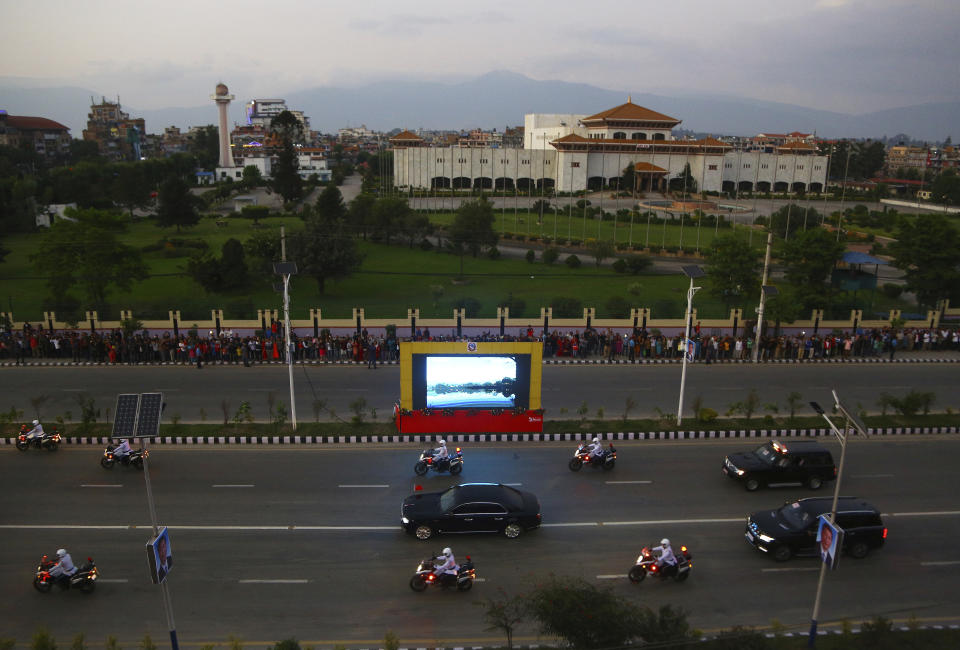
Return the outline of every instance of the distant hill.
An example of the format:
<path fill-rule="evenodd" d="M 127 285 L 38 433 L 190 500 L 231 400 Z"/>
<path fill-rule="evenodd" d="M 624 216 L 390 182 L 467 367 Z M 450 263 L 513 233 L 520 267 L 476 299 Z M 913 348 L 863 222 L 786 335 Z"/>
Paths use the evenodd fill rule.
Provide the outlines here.
<path fill-rule="evenodd" d="M 960 102 L 932 103 L 855 115 L 739 97 L 691 94 L 683 97 L 671 97 L 627 90 L 609 90 L 585 84 L 556 81 L 537 81 L 513 72 L 496 71 L 468 80 L 448 83 L 407 81 L 386 81 L 355 87 L 322 87 L 279 93 L 292 108 L 306 112 L 314 129 L 331 133 L 342 127 L 365 125 L 371 129 L 416 128 L 437 129 L 502 128 L 522 124 L 524 114 L 534 112 L 591 114 L 621 104 L 631 95 L 633 102 L 682 120 L 683 129 L 713 134 L 752 135 L 761 132 L 814 132 L 823 137 L 879 138 L 904 132 L 919 140 L 941 141 L 949 135 L 960 137 Z M 68 125 L 75 137 L 80 137 L 92 97 L 100 99 L 100 93 L 73 87 L 47 88 L 27 87 L 16 79 L 0 77 L 0 107 L 12 114 L 41 115 Z M 186 127 L 216 123 L 217 116 L 213 103 L 199 97 L 197 106 L 151 109 L 123 105 L 132 116 L 144 117 L 149 132 L 158 133 L 166 126 Z M 243 121 L 243 105 L 249 98 L 239 93 L 229 112 L 232 123 Z"/>

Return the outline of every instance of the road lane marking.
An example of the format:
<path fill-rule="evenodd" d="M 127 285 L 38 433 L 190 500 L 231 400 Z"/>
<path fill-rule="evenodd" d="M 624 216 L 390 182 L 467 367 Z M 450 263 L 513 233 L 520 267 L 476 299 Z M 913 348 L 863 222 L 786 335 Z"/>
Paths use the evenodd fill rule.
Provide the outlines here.
<path fill-rule="evenodd" d="M 723 523 L 744 523 L 745 517 L 738 517 L 736 518 L 714 518 L 692 519 L 656 520 L 623 521 L 605 522 L 600 522 L 600 525 L 607 526 L 657 525 L 682 524 Z"/>
<path fill-rule="evenodd" d="M 524 485 L 521 483 L 505 483 L 502 485 L 514 487 L 518 487 Z"/>
<path fill-rule="evenodd" d="M 383 484 L 340 484 L 337 488 L 389 488 L 389 485 Z"/>
<path fill-rule="evenodd" d="M 212 487 L 215 488 L 252 488 L 256 486 L 253 484 L 213 484 Z"/>
<path fill-rule="evenodd" d="M 631 481 L 605 481 L 606 484 L 616 485 L 621 484 L 652 484 L 653 480 L 639 480 Z"/>
<path fill-rule="evenodd" d="M 106 579 L 97 577 L 97 582 L 112 583 L 127 583 L 130 581 L 127 579 Z"/>
<path fill-rule="evenodd" d="M 921 566 L 943 566 L 956 565 L 960 564 L 960 560 L 956 561 L 938 561 L 920 562 Z"/>
<path fill-rule="evenodd" d="M 596 578 L 601 580 L 610 579 L 624 579 L 628 577 L 626 574 L 607 574 L 603 575 L 597 575 Z"/>
<path fill-rule="evenodd" d="M 763 572 L 808 572 L 819 571 L 819 567 L 788 567 L 786 568 L 766 568 L 760 570 Z"/>
<path fill-rule="evenodd" d="M 320 525 L 318 526 L 290 526 L 291 530 L 331 531 L 370 531 L 381 530 L 400 531 L 401 527 L 399 525 L 391 526 L 330 526 Z"/>
<path fill-rule="evenodd" d="M 243 579 L 238 581 L 241 584 L 305 584 L 309 582 L 307 579 Z"/>
<path fill-rule="evenodd" d="M 568 523 L 549 523 L 541 524 L 541 527 L 588 527 L 597 526 L 601 525 L 597 522 L 572 522 Z"/>
<path fill-rule="evenodd" d="M 858 475 L 852 475 L 851 478 L 890 478 L 894 477 L 894 474 L 862 474 Z"/>
<path fill-rule="evenodd" d="M 81 487 L 88 488 L 120 488 L 124 486 L 121 484 L 81 484 Z"/>
<path fill-rule="evenodd" d="M 886 516 L 894 516 L 892 517 L 901 516 L 953 516 L 960 515 L 960 511 L 931 511 L 929 512 L 910 512 L 888 513 L 882 513 Z"/>

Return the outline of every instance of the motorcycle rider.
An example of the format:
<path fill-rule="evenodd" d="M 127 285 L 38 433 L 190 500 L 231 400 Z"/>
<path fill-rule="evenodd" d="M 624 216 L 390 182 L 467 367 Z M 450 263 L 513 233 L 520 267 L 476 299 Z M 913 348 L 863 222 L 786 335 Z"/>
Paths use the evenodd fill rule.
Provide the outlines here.
<path fill-rule="evenodd" d="M 589 453 L 589 457 L 592 463 L 597 459 L 602 457 L 604 453 L 602 444 L 601 443 L 599 437 L 594 437 L 591 443 L 588 447 Z"/>
<path fill-rule="evenodd" d="M 27 434 L 26 438 L 28 442 L 38 438 L 42 438 L 44 435 L 44 431 L 42 426 L 36 418 L 32 422 L 33 427 Z"/>
<path fill-rule="evenodd" d="M 661 554 L 657 559 L 657 566 L 661 569 L 667 567 L 666 572 L 662 575 L 666 575 L 671 571 L 675 571 L 678 561 L 672 549 L 669 538 L 663 538 L 660 542 L 660 546 L 654 547 L 650 550 Z"/>
<path fill-rule="evenodd" d="M 451 585 L 455 583 L 458 572 L 458 567 L 454 556 L 450 547 L 443 548 L 442 555 L 436 557 L 434 561 L 434 566 L 433 575 L 441 580 L 443 584 Z"/>
<path fill-rule="evenodd" d="M 444 461 L 449 459 L 449 454 L 447 449 L 445 440 L 441 439 L 439 442 L 439 447 L 433 450 L 433 457 L 436 462 Z"/>
<path fill-rule="evenodd" d="M 70 555 L 63 547 L 56 552 L 58 560 L 49 570 L 50 575 L 58 582 L 65 583 L 70 577 L 77 573 L 78 569 L 73 563 Z"/>
<path fill-rule="evenodd" d="M 127 439 L 121 439 L 121 441 L 116 445 L 112 451 L 116 460 L 121 462 L 129 456 L 132 450 Z"/>

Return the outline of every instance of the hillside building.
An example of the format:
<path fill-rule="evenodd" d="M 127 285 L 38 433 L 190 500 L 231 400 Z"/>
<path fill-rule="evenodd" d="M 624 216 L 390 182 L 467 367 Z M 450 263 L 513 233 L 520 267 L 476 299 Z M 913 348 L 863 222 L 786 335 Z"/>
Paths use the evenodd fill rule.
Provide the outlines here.
<path fill-rule="evenodd" d="M 44 117 L 9 115 L 5 110 L 0 110 L 0 145 L 16 148 L 27 148 L 48 159 L 56 159 L 65 158 L 69 153 L 71 138 L 68 127 Z"/>
<path fill-rule="evenodd" d="M 146 141 L 146 131 L 144 118 L 132 118 L 122 110 L 119 100 L 115 103 L 102 99 L 99 104 L 94 103 L 91 97 L 91 111 L 88 115 L 87 128 L 83 130 L 83 140 L 96 142 L 101 155 L 112 161 L 139 160 L 142 156 L 142 150 Z"/>

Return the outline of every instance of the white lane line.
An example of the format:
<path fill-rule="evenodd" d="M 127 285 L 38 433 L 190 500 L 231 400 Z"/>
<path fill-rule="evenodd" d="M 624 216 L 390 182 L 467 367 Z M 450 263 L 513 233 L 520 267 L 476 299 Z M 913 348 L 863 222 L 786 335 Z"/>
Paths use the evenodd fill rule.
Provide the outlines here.
<path fill-rule="evenodd" d="M 340 484 L 337 488 L 389 488 L 389 485 L 383 484 Z"/>
<path fill-rule="evenodd" d="M 111 579 L 97 578 L 97 582 L 112 583 L 127 583 L 130 581 L 127 579 Z"/>
<path fill-rule="evenodd" d="M 66 392 L 85 392 L 89 390 L 85 388 L 84 388 L 62 388 L 61 391 Z"/>
<path fill-rule="evenodd" d="M 241 584 L 304 584 L 308 583 L 308 579 L 243 579 L 238 581 Z"/>
<path fill-rule="evenodd" d="M 863 474 L 859 475 L 852 475 L 851 478 L 890 478 L 894 477 L 894 474 Z"/>
<path fill-rule="evenodd" d="M 475 577 L 474 582 L 485 582 L 488 580 L 485 578 L 476 578 Z"/>
<path fill-rule="evenodd" d="M 956 561 L 938 561 L 920 562 L 921 566 L 941 566 L 960 565 L 960 560 Z"/>
<path fill-rule="evenodd" d="M 787 568 L 765 568 L 760 570 L 763 572 L 773 573 L 776 572 L 808 572 L 819 571 L 819 567 L 789 567 Z"/>
<path fill-rule="evenodd" d="M 325 526 L 321 525 L 319 526 L 289 526 L 290 530 L 330 531 L 373 531 L 378 530 L 399 531 L 401 526 Z"/>
<path fill-rule="evenodd" d="M 541 524 L 541 527 L 593 527 L 601 525 L 597 522 L 571 522 L 569 523 L 549 523 Z"/>
<path fill-rule="evenodd" d="M 600 525 L 607 526 L 657 525 L 682 524 L 728 523 L 744 523 L 745 517 L 737 517 L 735 518 L 714 518 L 692 519 L 656 520 L 621 521 L 607 522 L 600 522 Z"/>
<path fill-rule="evenodd" d="M 887 516 L 902 516 L 900 517 L 916 516 L 920 517 L 925 516 L 953 516 L 960 515 L 960 511 L 930 511 L 928 512 L 910 512 L 888 513 L 883 514 Z"/>
<path fill-rule="evenodd" d="M 524 485 L 521 483 L 504 483 L 503 485 L 514 487 L 518 487 Z"/>
<path fill-rule="evenodd" d="M 54 530 L 58 529 L 75 530 L 125 530 L 137 527 L 136 526 L 126 525 L 64 525 L 57 524 L 39 525 L 26 525 L 10 524 L 4 525 L 0 524 L 0 529 L 11 530 Z M 152 526 L 140 526 L 140 528 L 152 528 Z"/>
<path fill-rule="evenodd" d="M 253 484 L 213 484 L 212 487 L 215 488 L 252 488 L 256 486 Z"/>
<path fill-rule="evenodd" d="M 626 574 L 606 574 L 602 575 L 597 575 L 596 578 L 601 580 L 614 579 L 624 579 L 628 577 Z"/>
<path fill-rule="evenodd" d="M 81 484 L 81 487 L 86 488 L 121 488 L 124 486 L 121 484 Z"/>
<path fill-rule="evenodd" d="M 606 484 L 616 485 L 625 484 L 651 484 L 654 482 L 651 480 L 638 480 L 632 481 L 629 480 L 625 481 L 605 481 Z"/>

